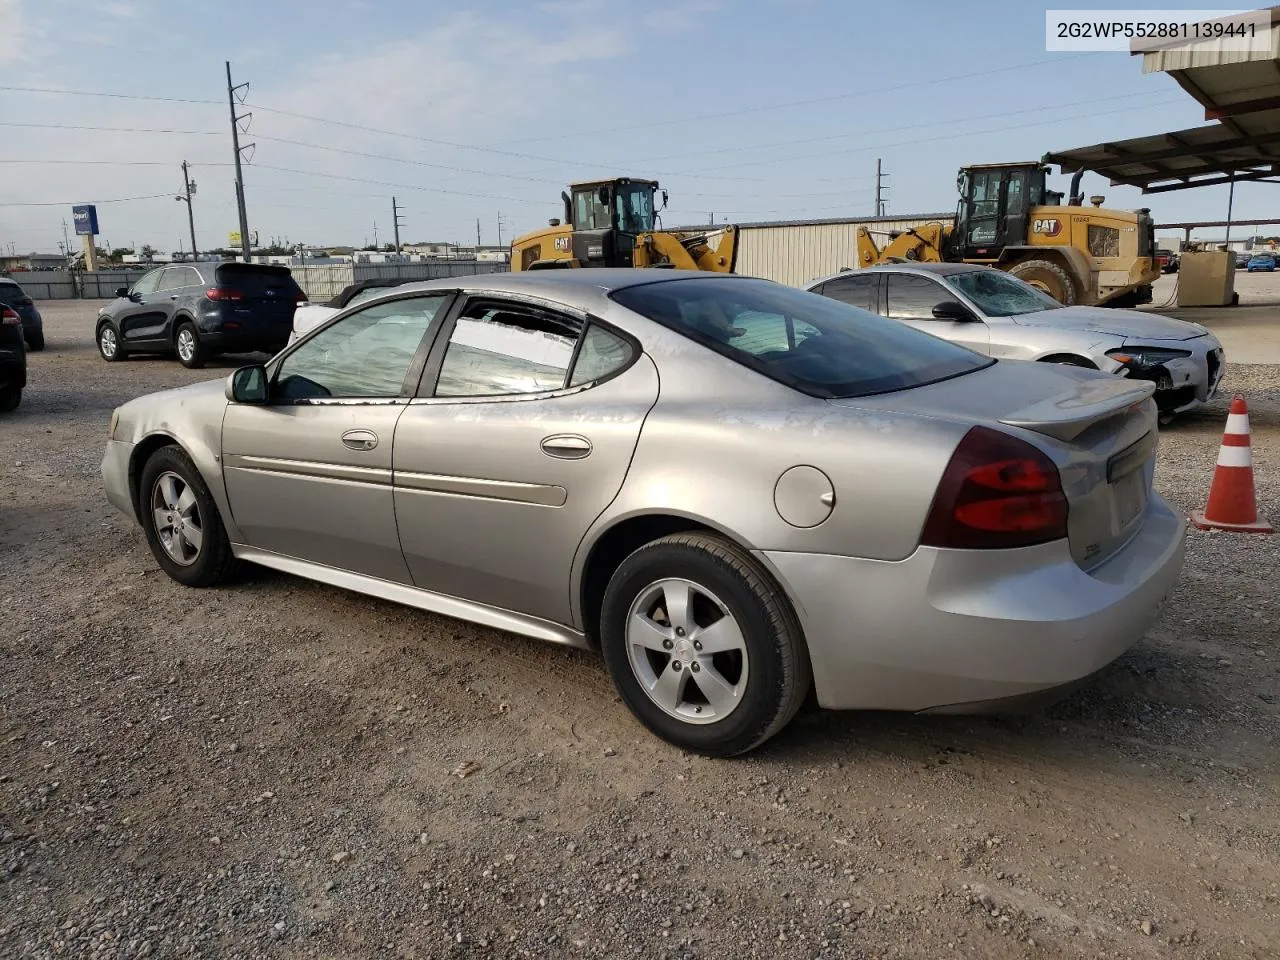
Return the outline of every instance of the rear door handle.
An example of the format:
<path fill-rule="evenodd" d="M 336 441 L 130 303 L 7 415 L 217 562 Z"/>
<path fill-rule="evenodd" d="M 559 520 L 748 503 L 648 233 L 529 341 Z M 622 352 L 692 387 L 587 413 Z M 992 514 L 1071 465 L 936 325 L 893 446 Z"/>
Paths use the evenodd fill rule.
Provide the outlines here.
<path fill-rule="evenodd" d="M 378 443 L 378 436 L 371 431 L 362 429 L 352 429 L 342 434 L 342 443 L 349 448 L 358 451 L 366 451 L 374 449 Z"/>
<path fill-rule="evenodd" d="M 171 295 L 169 298 L 170 301 L 176 301 L 180 298 L 179 297 L 178 295 Z"/>
<path fill-rule="evenodd" d="M 542 450 L 546 455 L 561 459 L 581 459 L 586 457 L 592 452 L 592 444 L 588 439 L 579 435 L 566 435 L 552 435 L 542 440 L 540 445 Z"/>

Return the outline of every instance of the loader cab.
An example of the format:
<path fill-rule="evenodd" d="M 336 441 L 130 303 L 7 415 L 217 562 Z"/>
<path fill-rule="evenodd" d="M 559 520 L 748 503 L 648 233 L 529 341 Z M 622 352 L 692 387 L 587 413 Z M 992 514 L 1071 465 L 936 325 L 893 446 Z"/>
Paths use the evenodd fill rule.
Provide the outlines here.
<path fill-rule="evenodd" d="M 1062 193 L 1048 190 L 1046 185 L 1047 167 L 1039 163 L 970 166 L 960 169 L 957 180 L 960 196 L 956 218 L 956 227 L 952 232 L 949 259 L 985 261 L 997 261 L 1005 246 L 1027 244 L 1029 213 L 1032 207 L 1048 204 L 1059 205 L 1063 197 Z"/>
<path fill-rule="evenodd" d="M 595 181 L 570 185 L 571 196 L 565 195 L 567 219 L 573 228 L 573 255 L 583 266 L 600 267 L 632 267 L 636 236 L 654 230 L 658 208 L 655 201 L 659 193 L 659 184 L 655 181 L 619 178 L 607 181 Z M 661 196 L 665 204 L 665 191 Z"/>

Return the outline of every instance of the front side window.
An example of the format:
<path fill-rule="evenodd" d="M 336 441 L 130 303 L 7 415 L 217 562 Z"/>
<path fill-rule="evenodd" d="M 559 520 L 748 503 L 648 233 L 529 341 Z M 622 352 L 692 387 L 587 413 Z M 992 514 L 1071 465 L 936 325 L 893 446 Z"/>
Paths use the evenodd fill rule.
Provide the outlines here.
<path fill-rule="evenodd" d="M 933 307 L 952 298 L 949 297 L 945 288 L 931 279 L 923 276 L 903 274 L 888 274 L 886 278 L 887 316 L 897 319 L 933 320 Z"/>
<path fill-rule="evenodd" d="M 446 349 L 435 391 L 435 397 L 496 396 L 550 391 L 563 389 L 583 324 L 577 319 L 522 305 L 479 301 L 468 306 L 457 320 Z"/>
<path fill-rule="evenodd" d="M 144 296 L 156 292 L 163 270 L 155 270 L 147 274 L 137 281 L 133 288 L 132 293 L 138 296 Z"/>
<path fill-rule="evenodd" d="M 990 268 L 947 275 L 947 283 L 977 305 L 983 314 L 989 317 L 1005 317 L 1063 308 L 1063 304 L 1027 283 L 1002 271 Z"/>
<path fill-rule="evenodd" d="M 995 361 L 913 328 L 824 297 L 768 281 L 742 278 L 697 276 L 623 287 L 610 295 L 619 304 L 769 378 L 816 397 L 858 397 L 904 389 L 960 375 L 988 366 Z"/>
<path fill-rule="evenodd" d="M 449 298 L 448 294 L 408 298 L 369 306 L 316 333 L 283 359 L 276 374 L 271 398 L 287 400 L 319 398 L 393 398 L 401 395 L 404 381 L 423 338 Z"/>

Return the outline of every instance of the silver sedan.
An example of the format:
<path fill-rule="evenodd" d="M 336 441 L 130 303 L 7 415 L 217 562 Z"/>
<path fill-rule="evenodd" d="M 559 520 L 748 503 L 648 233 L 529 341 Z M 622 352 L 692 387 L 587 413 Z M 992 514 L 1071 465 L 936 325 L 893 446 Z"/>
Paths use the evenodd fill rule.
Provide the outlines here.
<path fill-rule="evenodd" d="M 1081 366 L 1155 384 L 1157 406 L 1166 417 L 1198 406 L 1215 396 L 1226 367 L 1221 343 L 1204 326 L 1174 318 L 1133 310 L 1064 305 L 1024 281 L 991 267 L 966 264 L 911 264 L 903 263 L 841 273 L 809 284 L 807 289 L 892 318 L 992 357 L 1041 361 Z"/>
<path fill-rule="evenodd" d="M 783 728 L 812 690 L 824 707 L 969 712 L 1054 695 L 1103 667 L 1139 639 L 1181 569 L 1185 525 L 1152 489 L 1157 414 L 1150 385 L 1074 368 L 995 360 L 837 301 L 758 279 L 666 271 L 564 270 L 410 284 L 335 315 L 269 362 L 237 369 L 229 378 L 137 398 L 114 411 L 103 467 L 107 498 L 141 525 L 156 561 L 174 579 L 193 588 L 214 585 L 245 561 L 512 632 L 600 651 L 624 701 L 646 727 L 672 743 L 713 756 L 746 752 Z"/>

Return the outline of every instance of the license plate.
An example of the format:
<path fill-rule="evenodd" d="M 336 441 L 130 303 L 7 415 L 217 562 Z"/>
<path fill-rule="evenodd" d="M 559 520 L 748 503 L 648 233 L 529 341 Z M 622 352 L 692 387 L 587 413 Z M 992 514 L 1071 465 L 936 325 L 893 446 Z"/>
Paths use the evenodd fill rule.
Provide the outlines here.
<path fill-rule="evenodd" d="M 1143 512 L 1147 504 L 1148 489 L 1146 482 L 1145 470 L 1138 469 L 1115 481 L 1112 487 L 1113 505 L 1118 529 L 1123 530 L 1136 520 Z"/>

